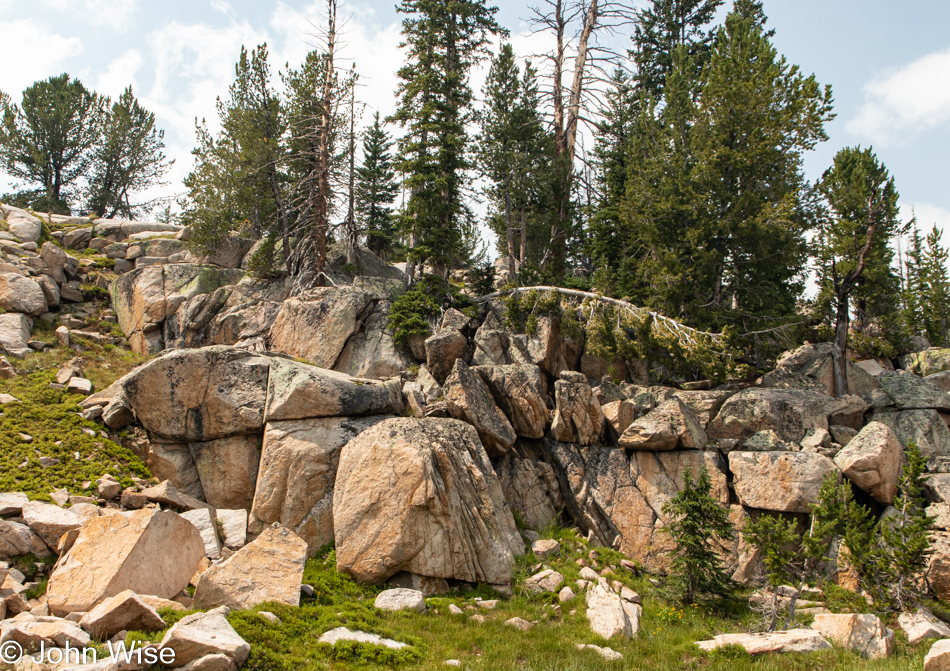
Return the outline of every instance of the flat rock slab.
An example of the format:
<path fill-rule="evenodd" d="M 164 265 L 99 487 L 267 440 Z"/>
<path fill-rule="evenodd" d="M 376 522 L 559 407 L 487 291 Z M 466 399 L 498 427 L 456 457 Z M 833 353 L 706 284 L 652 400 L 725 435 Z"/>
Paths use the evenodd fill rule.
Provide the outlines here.
<path fill-rule="evenodd" d="M 383 591 L 377 597 L 374 602 L 374 606 L 378 609 L 388 611 L 411 610 L 422 613 L 426 610 L 424 595 L 421 591 L 403 588 L 396 588 Z"/>
<path fill-rule="evenodd" d="M 727 645 L 737 645 L 744 648 L 750 655 L 755 655 L 768 653 L 809 652 L 832 649 L 831 644 L 817 631 L 810 629 L 794 629 L 781 632 L 758 633 L 748 634 L 724 634 L 716 636 L 710 640 L 696 642 L 699 649 L 708 652 Z"/>
<path fill-rule="evenodd" d="M 361 631 L 352 631 L 345 627 L 339 627 L 323 633 L 318 640 L 318 642 L 333 645 L 341 641 L 349 641 L 366 644 L 379 645 L 393 649 L 400 649 L 408 647 L 408 644 Z"/>

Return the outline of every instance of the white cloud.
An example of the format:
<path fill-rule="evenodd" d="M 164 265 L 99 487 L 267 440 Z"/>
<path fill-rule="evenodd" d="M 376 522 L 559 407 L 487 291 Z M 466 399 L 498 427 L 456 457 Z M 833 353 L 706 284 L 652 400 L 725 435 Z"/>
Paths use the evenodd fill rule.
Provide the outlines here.
<path fill-rule="evenodd" d="M 127 86 L 131 85 L 136 94 L 139 93 L 135 77 L 144 62 L 141 53 L 135 49 L 130 49 L 126 52 L 112 61 L 104 72 L 98 76 L 95 88 L 97 92 L 110 96 L 114 99 L 120 96 Z"/>
<path fill-rule="evenodd" d="M 59 11 L 68 12 L 72 15 L 83 20 L 91 25 L 109 27 L 117 31 L 123 31 L 129 27 L 132 15 L 137 7 L 138 0 L 42 0 L 44 4 Z"/>
<path fill-rule="evenodd" d="M 947 75 L 950 70 L 950 48 L 927 55 L 884 77 L 871 81 L 864 86 L 865 100 L 857 115 L 847 123 L 846 127 L 849 132 L 881 144 L 896 143 L 911 135 L 946 125 L 950 126 L 950 79 Z"/>
<path fill-rule="evenodd" d="M 908 221 L 916 214 L 917 228 L 922 236 L 926 236 L 935 225 L 943 234 L 943 245 L 950 245 L 950 234 L 946 234 L 950 229 L 950 210 L 934 204 L 921 202 L 902 204 L 900 208 L 900 214 L 902 221 Z"/>
<path fill-rule="evenodd" d="M 84 48 L 82 40 L 77 37 L 66 37 L 50 33 L 46 27 L 30 20 L 18 20 L 10 22 L 0 22 L 0 35 L 3 35 L 3 50 L 6 55 L 0 62 L 0 90 L 12 95 L 14 101 L 18 101 L 20 92 L 35 81 L 60 74 L 65 70 L 62 64 L 67 60 L 82 53 Z M 11 57 L 12 53 L 26 55 L 20 58 Z M 41 42 L 36 41 L 39 34 L 43 36 Z"/>

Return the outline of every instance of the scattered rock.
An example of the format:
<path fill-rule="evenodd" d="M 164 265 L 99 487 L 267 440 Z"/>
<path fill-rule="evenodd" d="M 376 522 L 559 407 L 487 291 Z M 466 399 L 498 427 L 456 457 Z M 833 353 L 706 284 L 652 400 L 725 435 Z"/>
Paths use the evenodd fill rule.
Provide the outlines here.
<path fill-rule="evenodd" d="M 374 605 L 379 610 L 389 611 L 412 610 L 420 613 L 426 611 L 426 606 L 424 596 L 422 592 L 417 590 L 401 588 L 396 588 L 383 591 L 375 598 Z"/>
<path fill-rule="evenodd" d="M 141 599 L 132 590 L 127 590 L 103 601 L 83 616 L 78 624 L 96 640 L 105 640 L 124 630 L 147 631 L 159 631 L 166 628 L 166 624 L 153 607 Z"/>
<path fill-rule="evenodd" d="M 531 593 L 538 594 L 545 592 L 549 592 L 556 593 L 564 581 L 564 577 L 559 573 L 551 569 L 546 569 L 529 577 L 525 582 L 525 589 Z"/>
<path fill-rule="evenodd" d="M 191 522 L 200 533 L 205 549 L 205 556 L 213 560 L 221 559 L 221 543 L 219 538 L 215 515 L 212 511 L 206 508 L 200 508 L 181 513 L 181 517 Z"/>
<path fill-rule="evenodd" d="M 618 661 L 623 659 L 623 655 L 615 651 L 608 647 L 602 647 L 591 644 L 577 644 L 576 647 L 579 650 L 587 649 L 592 650 L 608 661 Z"/>
<path fill-rule="evenodd" d="M 950 639 L 944 639 L 933 644 L 924 659 L 924 671 L 946 671 L 950 670 Z"/>
<path fill-rule="evenodd" d="M 241 667 L 249 656 L 250 646 L 242 639 L 228 622 L 226 616 L 227 609 L 218 608 L 206 613 L 197 613 L 186 616 L 168 630 L 159 645 L 160 650 L 168 649 L 174 651 L 175 666 L 184 666 L 207 655 L 223 654 L 232 660 L 236 666 Z"/>
<path fill-rule="evenodd" d="M 628 612 L 640 608 L 635 604 L 629 604 L 629 609 L 618 595 L 612 591 L 604 579 L 600 579 L 587 591 L 586 598 L 587 609 L 586 613 L 592 632 L 605 639 L 609 639 L 615 636 L 630 639 L 637 634 L 639 627 L 639 613 L 636 614 L 636 623 L 632 622 Z"/>
<path fill-rule="evenodd" d="M 26 523 L 43 541 L 49 548 L 57 548 L 60 538 L 70 530 L 77 529 L 81 526 L 81 521 L 76 515 L 67 509 L 63 509 L 55 505 L 34 501 L 22 505 L 22 515 Z"/>
<path fill-rule="evenodd" d="M 743 648 L 751 655 L 770 653 L 784 653 L 795 652 L 806 653 L 832 649 L 831 644 L 818 632 L 812 629 L 793 629 L 777 632 L 742 634 L 720 634 L 709 640 L 696 642 L 700 650 L 708 652 L 727 645 L 737 645 Z"/>
<path fill-rule="evenodd" d="M 911 645 L 916 645 L 923 640 L 933 638 L 937 639 L 950 638 L 950 626 L 938 619 L 927 609 L 920 607 L 915 612 L 903 612 L 898 617 L 898 622 Z"/>
<path fill-rule="evenodd" d="M 869 659 L 880 659 L 888 657 L 894 649 L 894 632 L 886 628 L 876 615 L 868 614 L 820 614 L 815 616 L 811 626 L 825 638 L 838 645 L 854 651 Z"/>
<path fill-rule="evenodd" d="M 533 627 L 533 623 L 525 620 L 519 617 L 514 617 L 505 621 L 504 625 L 512 627 L 520 630 L 524 632 L 528 631 Z"/>
<path fill-rule="evenodd" d="M 549 539 L 535 540 L 531 546 L 531 550 L 538 558 L 543 559 L 558 555 L 561 550 L 561 546 L 559 542 Z"/>
<path fill-rule="evenodd" d="M 289 530 L 275 523 L 254 540 L 220 563 L 213 565 L 201 575 L 194 594 L 194 607 L 199 608 L 222 606 L 238 609 L 246 609 L 265 602 L 276 602 L 295 606 L 299 605 L 300 591 L 307 554 L 306 543 Z"/>
<path fill-rule="evenodd" d="M 392 639 L 383 638 L 376 634 L 372 634 L 360 631 L 353 631 L 345 627 L 338 627 L 323 633 L 317 641 L 321 643 L 327 643 L 333 645 L 340 641 L 351 641 L 364 644 L 379 645 L 393 649 L 401 649 L 409 646 L 408 644 L 396 641 Z"/>

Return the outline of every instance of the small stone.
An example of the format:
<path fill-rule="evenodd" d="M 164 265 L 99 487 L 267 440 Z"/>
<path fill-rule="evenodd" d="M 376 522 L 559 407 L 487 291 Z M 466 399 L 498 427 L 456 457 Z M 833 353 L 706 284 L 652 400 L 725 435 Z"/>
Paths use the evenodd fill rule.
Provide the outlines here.
<path fill-rule="evenodd" d="M 465 612 L 458 606 L 454 604 L 450 604 L 448 609 L 450 614 L 455 615 L 461 615 Z"/>
<path fill-rule="evenodd" d="M 475 614 L 471 616 L 470 615 L 469 620 L 478 623 L 484 623 L 485 621 L 485 617 L 479 614 Z"/>
<path fill-rule="evenodd" d="M 504 622 L 505 625 L 513 627 L 525 632 L 529 631 L 534 624 L 519 617 L 514 617 Z"/>
<path fill-rule="evenodd" d="M 546 559 L 559 554 L 561 550 L 560 543 L 554 540 L 548 539 L 539 540 L 533 541 L 531 548 L 532 552 L 540 559 Z"/>
<path fill-rule="evenodd" d="M 375 600 L 374 605 L 377 609 L 387 611 L 413 610 L 420 613 L 425 611 L 426 607 L 425 601 L 423 593 L 417 590 L 402 588 L 398 588 L 382 591 Z"/>
<path fill-rule="evenodd" d="M 565 603 L 572 599 L 576 596 L 573 590 L 570 587 L 566 586 L 558 593 L 558 599 L 560 603 Z"/>
<path fill-rule="evenodd" d="M 71 377 L 67 383 L 67 392 L 87 395 L 91 394 L 93 390 L 93 385 L 91 381 L 87 379 L 78 377 Z"/>
<path fill-rule="evenodd" d="M 50 493 L 50 499 L 57 505 L 61 507 L 65 506 L 66 503 L 69 502 L 69 493 L 65 488 L 61 488 Z"/>
<path fill-rule="evenodd" d="M 460 667 L 461 665 L 461 661 L 456 659 L 450 659 L 445 661 L 445 665 L 456 667 Z"/>
<path fill-rule="evenodd" d="M 476 602 L 476 605 L 480 608 L 488 610 L 492 610 L 495 609 L 498 603 L 498 600 L 481 600 Z"/>
<path fill-rule="evenodd" d="M 623 655 L 608 647 L 602 647 L 591 644 L 577 644 L 576 647 L 579 650 L 589 649 L 597 652 L 600 656 L 609 661 L 618 661 L 623 659 Z"/>
<path fill-rule="evenodd" d="M 564 580 L 563 576 L 559 573 L 551 569 L 547 569 L 536 574 L 527 579 L 525 583 L 525 587 L 530 593 L 537 594 L 544 592 L 556 592 Z"/>
<path fill-rule="evenodd" d="M 282 621 L 274 614 L 268 611 L 259 611 L 258 614 L 259 616 L 270 623 L 278 626 L 282 624 Z"/>
<path fill-rule="evenodd" d="M 360 643 L 378 645 L 394 649 L 401 649 L 409 646 L 408 644 L 360 631 L 352 631 L 344 627 L 339 627 L 326 632 L 317 640 L 322 643 L 327 643 L 334 645 L 340 641 L 354 641 Z"/>

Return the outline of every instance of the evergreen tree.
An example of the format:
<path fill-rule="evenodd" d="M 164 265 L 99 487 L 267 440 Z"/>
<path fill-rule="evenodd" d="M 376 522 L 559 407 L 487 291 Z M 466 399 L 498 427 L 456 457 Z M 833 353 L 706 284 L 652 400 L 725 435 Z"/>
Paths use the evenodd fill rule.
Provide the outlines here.
<path fill-rule="evenodd" d="M 534 219 L 540 202 L 544 200 L 547 178 L 546 171 L 550 150 L 549 138 L 544 129 L 539 105 L 536 73 L 530 62 L 526 63 L 523 77 L 510 44 L 503 44 L 499 54 L 493 60 L 483 91 L 485 109 L 479 116 L 480 133 L 477 139 L 477 162 L 481 172 L 491 182 L 485 191 L 496 211 L 489 221 L 499 238 L 499 250 L 513 262 L 526 263 L 529 240 L 529 218 Z M 510 275 L 514 278 L 515 268 L 510 267 Z"/>
<path fill-rule="evenodd" d="M 200 250 L 210 251 L 234 231 L 256 238 L 270 233 L 283 239 L 285 260 L 289 253 L 289 225 L 285 175 L 282 170 L 285 147 L 286 122 L 280 101 L 272 86 L 266 43 L 249 52 L 243 46 L 235 68 L 235 80 L 230 87 L 228 101 L 218 100 L 217 107 L 222 129 L 215 137 L 203 123 L 197 126 L 198 145 L 192 152 L 196 159 L 194 169 L 183 182 L 189 188 L 188 203 L 182 219 L 193 228 L 192 244 Z"/>
<path fill-rule="evenodd" d="M 704 463 L 695 481 L 689 468 L 683 474 L 683 489 L 663 506 L 663 513 L 669 517 L 666 531 L 674 541 L 675 547 L 672 554 L 670 580 L 677 597 L 684 603 L 691 604 L 698 600 L 731 595 L 734 588 L 732 581 L 725 573 L 722 558 L 726 551 L 725 544 L 733 539 L 734 531 L 726 509 L 711 496 L 711 483 L 708 471 Z"/>
<path fill-rule="evenodd" d="M 408 47 L 406 63 L 399 69 L 398 108 L 393 118 L 406 130 L 399 143 L 398 172 L 404 176 L 403 187 L 410 193 L 402 215 L 402 227 L 410 240 L 410 262 L 429 262 L 441 275 L 467 255 L 464 239 L 471 227 L 471 216 L 463 198 L 469 164 L 466 154 L 472 95 L 469 80 L 470 67 L 486 55 L 489 36 L 503 32 L 494 19 L 497 8 L 488 8 L 483 0 L 402 0 L 396 11 L 406 15 L 403 25 L 404 46 Z"/>
<path fill-rule="evenodd" d="M 145 109 L 134 96 L 130 85 L 112 106 L 105 117 L 102 136 L 93 151 L 91 173 L 87 190 L 87 209 L 106 218 L 121 217 L 132 218 L 139 206 L 130 199 L 136 194 L 161 183 L 161 177 L 173 163 L 165 159 L 163 138 L 165 133 L 156 127 L 154 114 Z"/>
<path fill-rule="evenodd" d="M 713 37 L 707 29 L 724 0 L 651 0 L 647 8 L 637 12 L 632 56 L 636 65 L 636 80 L 640 91 L 654 98 L 662 97 L 668 78 L 674 67 L 674 54 L 680 46 L 686 47 L 690 65 L 695 70 L 690 74 L 697 76 L 705 64 Z"/>
<path fill-rule="evenodd" d="M 908 268 L 909 281 L 905 294 L 905 319 L 914 334 L 924 334 L 932 345 L 944 347 L 950 345 L 950 339 L 948 335 L 950 308 L 950 277 L 947 269 L 948 251 L 941 243 L 941 232 L 935 225 L 924 241 L 915 228 L 911 240 Z"/>
<path fill-rule="evenodd" d="M 363 228 L 366 232 L 367 247 L 379 256 L 385 258 L 392 249 L 395 241 L 394 215 L 392 206 L 398 192 L 392 158 L 390 151 L 393 144 L 377 112 L 374 116 L 373 124 L 365 131 L 363 141 L 363 157 L 361 166 L 357 170 L 357 210 Z"/>
<path fill-rule="evenodd" d="M 86 174 L 93 159 L 93 149 L 100 140 L 104 115 L 103 99 L 66 73 L 35 83 L 24 90 L 20 105 L 12 104 L 8 95 L 2 109 L 3 118 L 0 124 L 0 163 L 8 174 L 25 182 L 33 191 L 25 197 L 29 205 L 40 210 L 69 214 L 71 200 L 77 196 L 76 182 Z"/>
<path fill-rule="evenodd" d="M 797 556 L 797 551 L 801 538 L 796 529 L 797 525 L 794 520 L 785 520 L 778 516 L 764 514 L 755 519 L 747 522 L 743 530 L 743 539 L 759 551 L 764 571 L 765 582 L 769 589 L 769 600 L 766 605 L 767 631 L 774 631 L 777 627 L 781 611 L 778 595 L 778 588 L 793 580 L 795 573 L 794 563 Z"/>
<path fill-rule="evenodd" d="M 834 320 L 834 351 L 837 394 L 849 393 L 843 360 L 851 330 L 864 334 L 873 323 L 879 331 L 894 338 L 899 315 L 898 309 L 900 294 L 899 279 L 890 266 L 894 257 L 889 243 L 902 231 L 897 208 L 898 196 L 893 179 L 871 150 L 849 147 L 838 152 L 830 169 L 824 173 L 818 187 L 826 203 L 826 214 L 821 220 L 816 241 L 816 252 L 821 290 L 817 307 Z"/>

